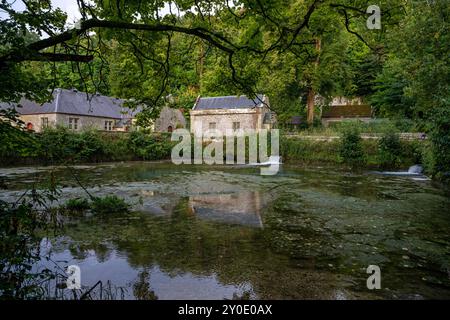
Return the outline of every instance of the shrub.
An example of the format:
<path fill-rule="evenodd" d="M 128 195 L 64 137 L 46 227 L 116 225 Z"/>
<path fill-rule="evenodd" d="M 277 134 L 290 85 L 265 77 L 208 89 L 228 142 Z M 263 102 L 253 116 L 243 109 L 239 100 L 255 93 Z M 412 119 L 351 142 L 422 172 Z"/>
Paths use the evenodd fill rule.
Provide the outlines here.
<path fill-rule="evenodd" d="M 77 212 L 83 212 L 89 209 L 90 207 L 90 205 L 87 199 L 83 198 L 76 198 L 74 199 L 70 199 L 66 202 L 64 206 L 65 210 L 72 213 Z"/>
<path fill-rule="evenodd" d="M 62 162 L 68 160 L 90 162 L 98 162 L 106 159 L 111 161 L 140 159 L 147 160 L 157 160 L 170 158 L 172 145 L 169 137 L 162 134 L 146 134 L 142 132 L 134 132 L 124 135 L 103 134 L 95 130 L 87 130 L 80 132 L 74 132 L 64 127 L 48 128 L 40 135 L 40 140 L 39 156 L 47 161 L 56 162 Z"/>
<path fill-rule="evenodd" d="M 434 162 L 432 150 L 432 146 L 430 141 L 426 141 L 428 142 L 425 142 L 423 147 L 422 150 L 422 158 L 423 162 L 424 170 L 427 174 L 432 174 L 433 172 Z"/>
<path fill-rule="evenodd" d="M 401 143 L 398 135 L 392 131 L 383 135 L 378 144 L 378 150 L 379 164 L 383 167 L 392 167 L 396 168 L 401 164 L 402 160 L 402 154 L 403 152 Z"/>
<path fill-rule="evenodd" d="M 396 128 L 398 128 L 399 131 L 404 132 L 417 132 L 420 127 L 418 127 L 416 123 L 413 120 L 404 118 L 396 118 L 392 120 Z"/>
<path fill-rule="evenodd" d="M 112 135 L 114 134 L 103 134 L 104 148 L 104 152 L 105 156 L 108 161 L 128 161 L 137 159 L 136 154 L 135 156 L 130 146 L 128 134 Z"/>
<path fill-rule="evenodd" d="M 44 294 L 43 284 L 55 278 L 56 273 L 46 268 L 32 268 L 47 255 L 40 251 L 42 236 L 43 232 L 56 232 L 61 226 L 57 219 L 57 214 L 55 210 L 42 209 L 42 204 L 48 201 L 53 201 L 57 193 L 50 189 L 41 191 L 33 189 L 33 195 L 30 199 L 24 198 L 20 198 L 15 202 L 7 202 L 0 200 L 0 254 L 0 300 L 9 300 L 42 299 Z"/>
<path fill-rule="evenodd" d="M 119 213 L 128 213 L 130 209 L 129 204 L 125 202 L 125 200 L 114 195 L 110 195 L 112 196 L 107 196 L 102 198 L 98 197 L 93 198 L 90 206 L 92 211 L 92 212 L 100 214 Z"/>
<path fill-rule="evenodd" d="M 307 163 L 318 163 L 325 162 L 334 163 L 338 161 L 339 144 L 336 140 L 328 142 L 322 141 L 319 142 L 311 140 L 294 138 L 288 138 L 282 135 L 280 142 L 280 151 L 283 161 L 301 161 Z"/>
<path fill-rule="evenodd" d="M 13 164 L 17 158 L 24 157 L 35 156 L 38 142 L 34 135 L 27 131 L 23 130 L 24 124 L 19 118 L 19 115 L 15 109 L 0 109 L 0 163 L 5 164 L 9 163 Z"/>
<path fill-rule="evenodd" d="M 430 138 L 431 144 L 430 150 L 431 154 L 431 171 L 434 177 L 443 181 L 450 182 L 450 112 L 449 108 L 443 108 L 438 110 L 434 116 Z"/>
<path fill-rule="evenodd" d="M 72 131 L 65 127 L 60 126 L 56 128 L 48 128 L 44 130 L 39 139 L 40 143 L 39 153 L 40 157 L 53 162 L 61 162 L 66 160 L 85 161 L 98 161 L 104 154 L 104 142 L 101 135 L 98 131 L 92 129 L 83 131 L 80 133 Z"/>
<path fill-rule="evenodd" d="M 56 161 L 58 162 L 73 157 L 73 149 L 70 148 L 74 143 L 74 134 L 64 127 L 51 128 L 49 127 L 44 130 L 39 139 L 40 143 L 39 150 L 39 155 L 40 157 L 53 162 Z"/>
<path fill-rule="evenodd" d="M 343 130 L 339 153 L 341 158 L 341 161 L 353 167 L 358 167 L 364 165 L 366 162 L 366 158 L 365 154 L 363 150 L 362 141 L 358 128 L 353 126 L 349 126 Z"/>
<path fill-rule="evenodd" d="M 144 160 L 156 160 L 169 159 L 171 155 L 171 151 L 173 145 L 170 140 L 169 135 L 163 134 L 156 135 L 154 134 L 146 134 L 143 132 L 135 131 L 130 134 L 129 140 L 132 151 L 139 157 Z"/>
<path fill-rule="evenodd" d="M 347 120 L 330 124 L 330 128 L 341 133 L 350 127 L 357 127 L 361 133 L 372 134 L 380 134 L 392 132 L 413 132 L 417 131 L 412 121 L 403 119 L 373 119 L 369 122 L 365 122 L 358 120 Z"/>
<path fill-rule="evenodd" d="M 104 142 L 103 138 L 100 133 L 96 130 L 91 129 L 89 130 L 83 131 L 79 134 L 74 134 L 75 136 L 74 143 L 71 147 L 76 159 L 84 161 L 98 161 L 104 154 Z"/>

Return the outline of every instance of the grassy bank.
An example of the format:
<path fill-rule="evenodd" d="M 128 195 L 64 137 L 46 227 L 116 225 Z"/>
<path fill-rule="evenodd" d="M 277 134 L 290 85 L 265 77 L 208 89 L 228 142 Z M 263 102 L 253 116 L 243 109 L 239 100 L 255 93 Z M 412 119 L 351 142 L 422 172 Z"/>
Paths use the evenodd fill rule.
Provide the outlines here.
<path fill-rule="evenodd" d="M 357 119 L 347 120 L 331 123 L 327 126 L 318 125 L 308 127 L 305 123 L 304 127 L 294 128 L 287 128 L 283 131 L 303 136 L 334 136 L 338 135 L 350 127 L 356 127 L 360 132 L 368 135 L 383 134 L 390 132 L 408 132 L 412 133 L 423 132 L 424 128 L 409 120 L 405 119 L 374 119 L 369 122 L 361 121 Z"/>
<path fill-rule="evenodd" d="M 26 142 L 28 146 L 25 152 L 10 148 L 0 154 L 0 158 L 2 166 L 15 165 L 40 164 L 45 165 L 67 163 L 92 163 L 118 161 L 149 160 L 169 160 L 171 156 L 171 151 L 176 142 L 170 141 L 170 134 L 162 134 L 138 132 L 124 133 L 108 133 L 93 131 L 74 132 L 65 128 L 47 129 L 42 134 L 30 134 Z M 297 137 L 281 135 L 280 146 L 280 152 L 285 162 L 300 162 L 306 164 L 318 163 L 343 164 L 362 167 L 395 168 L 404 168 L 417 163 L 427 163 L 422 159 L 422 155 L 426 149 L 426 142 L 420 141 L 407 141 L 398 139 L 395 133 L 384 133 L 379 140 L 372 139 L 364 140 L 359 138 L 360 132 L 352 126 L 349 137 L 345 135 L 346 130 L 333 133 L 343 138 L 326 141 L 319 141 Z"/>
<path fill-rule="evenodd" d="M 345 160 L 341 154 L 342 140 L 322 141 L 318 141 L 306 139 L 286 138 L 282 139 L 280 146 L 280 151 L 284 161 L 289 162 L 301 162 L 307 164 L 327 163 L 330 164 L 346 164 Z M 422 151 L 425 143 L 416 141 L 400 141 L 400 152 L 396 155 L 393 161 L 391 155 L 386 155 L 380 149 L 379 140 L 370 140 L 361 140 L 361 147 L 364 159 L 360 166 L 364 167 L 390 169 L 405 168 L 418 163 L 422 163 Z"/>
<path fill-rule="evenodd" d="M 410 132 L 419 137 L 417 128 L 407 121 L 380 120 L 368 123 L 357 121 L 346 121 L 337 123 L 329 127 L 322 127 L 310 128 L 296 132 L 290 132 L 281 138 L 281 153 L 285 161 L 300 162 L 308 164 L 317 163 L 342 164 L 350 167 L 392 169 L 406 168 L 415 164 L 422 164 L 426 167 L 431 167 L 428 160 L 429 156 L 429 141 L 400 139 L 401 136 L 405 136 L 405 132 Z"/>
<path fill-rule="evenodd" d="M 35 134 L 31 133 L 24 137 L 22 143 L 26 144 L 26 148 L 13 148 L 1 149 L 0 156 L 0 163 L 4 166 L 26 164 L 41 164 L 45 165 L 67 163 L 92 163 L 118 161 L 149 160 L 155 160 L 170 159 L 171 151 L 174 144 L 170 141 L 170 134 L 147 134 L 143 132 L 119 133 L 108 133 L 91 130 L 79 132 L 74 132 L 62 127 L 58 128 L 45 130 L 43 133 Z"/>

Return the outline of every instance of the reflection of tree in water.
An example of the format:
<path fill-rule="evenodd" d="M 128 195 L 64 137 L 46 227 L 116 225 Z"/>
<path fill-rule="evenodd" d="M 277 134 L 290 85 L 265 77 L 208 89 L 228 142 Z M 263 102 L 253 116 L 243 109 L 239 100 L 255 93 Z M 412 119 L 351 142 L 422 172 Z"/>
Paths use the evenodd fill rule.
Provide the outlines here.
<path fill-rule="evenodd" d="M 138 276 L 139 280 L 133 284 L 133 291 L 134 297 L 138 300 L 157 300 L 158 298 L 154 292 L 154 291 L 150 290 L 150 275 L 147 269 L 142 270 L 144 271 L 139 272 Z"/>
<path fill-rule="evenodd" d="M 82 260 L 87 258 L 89 254 L 89 250 L 95 251 L 96 259 L 101 263 L 106 261 L 110 258 L 112 250 L 107 244 L 103 243 L 93 242 L 88 242 L 90 243 L 72 244 L 68 247 L 71 254 L 75 259 Z"/>
<path fill-rule="evenodd" d="M 31 190 L 31 199 L 25 198 L 25 195 L 15 203 L 8 203 L 4 201 L 0 201 L 0 299 L 36 299 L 43 298 L 49 293 L 45 291 L 44 284 L 56 278 L 59 274 L 46 268 L 37 271 L 31 269 L 41 258 L 41 238 L 38 234 L 39 231 L 56 229 L 58 225 L 57 212 L 49 209 L 45 207 L 45 200 L 50 200 L 54 199 L 55 194 L 50 191 L 46 194 L 40 194 L 35 190 Z"/>
<path fill-rule="evenodd" d="M 288 256 L 276 254 L 273 249 L 274 245 L 278 245 L 271 237 L 276 236 L 279 231 L 270 229 L 270 225 L 264 230 L 242 226 L 216 223 L 196 218 L 190 214 L 187 198 L 178 204 L 171 217 L 157 217 L 146 214 L 131 213 L 126 223 L 122 218 L 111 216 L 100 220 L 94 217 L 79 222 L 77 228 L 67 230 L 67 235 L 75 241 L 83 243 L 85 236 L 89 239 L 88 244 L 99 243 L 107 239 L 121 255 L 126 255 L 129 265 L 136 269 L 144 268 L 146 271 L 140 273 L 138 281 L 133 287 L 133 292 L 138 299 L 156 298 L 155 293 L 150 291 L 148 267 L 157 265 L 161 271 L 173 276 L 189 273 L 199 276 L 207 276 L 216 275 L 221 284 L 249 284 L 258 298 L 277 298 L 290 297 L 294 298 L 321 297 L 329 297 L 336 280 L 328 274 L 300 270 L 293 265 Z M 250 295 L 245 292 L 240 298 L 245 300 Z M 315 286 L 319 282 L 322 286 Z"/>

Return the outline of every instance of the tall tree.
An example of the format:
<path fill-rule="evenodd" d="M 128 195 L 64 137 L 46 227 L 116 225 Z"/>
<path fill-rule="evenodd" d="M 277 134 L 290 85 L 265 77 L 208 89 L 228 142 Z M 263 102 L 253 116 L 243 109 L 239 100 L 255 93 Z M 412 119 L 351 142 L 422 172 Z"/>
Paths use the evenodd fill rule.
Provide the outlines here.
<path fill-rule="evenodd" d="M 435 0 L 437 1 L 411 2 L 406 8 L 405 15 L 398 27 L 391 30 L 387 43 L 388 56 L 382 72 L 377 79 L 376 91 L 372 97 L 372 101 L 382 113 L 393 116 L 397 115 L 414 119 L 431 133 L 432 151 L 431 167 L 434 174 L 446 179 L 450 179 L 450 55 L 450 7 L 447 0 Z"/>

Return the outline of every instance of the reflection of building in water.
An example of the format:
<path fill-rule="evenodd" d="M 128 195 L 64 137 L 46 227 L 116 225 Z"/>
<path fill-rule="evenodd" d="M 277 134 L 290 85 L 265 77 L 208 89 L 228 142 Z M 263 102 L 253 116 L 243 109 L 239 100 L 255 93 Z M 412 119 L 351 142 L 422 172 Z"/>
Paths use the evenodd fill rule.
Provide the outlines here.
<path fill-rule="evenodd" d="M 262 220 L 260 215 L 262 204 L 261 196 L 259 192 L 244 192 L 240 193 L 232 194 L 204 195 L 193 196 L 189 198 L 189 205 L 193 213 L 198 217 L 204 219 L 227 223 L 244 225 L 262 228 L 263 226 Z"/>

